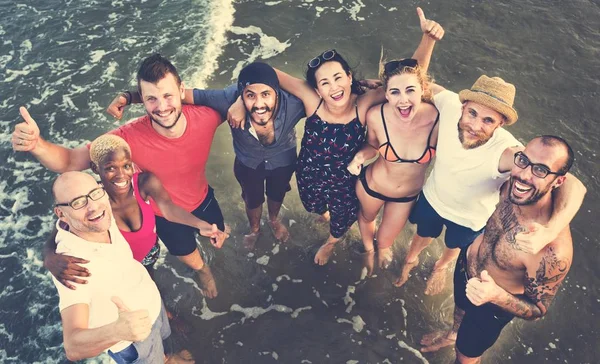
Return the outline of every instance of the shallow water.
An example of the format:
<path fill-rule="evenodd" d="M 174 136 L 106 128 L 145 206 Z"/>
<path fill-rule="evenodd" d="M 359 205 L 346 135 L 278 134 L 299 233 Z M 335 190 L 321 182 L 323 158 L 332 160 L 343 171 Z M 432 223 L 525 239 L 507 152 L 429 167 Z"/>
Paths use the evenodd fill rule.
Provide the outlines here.
<path fill-rule="evenodd" d="M 215 0 L 173 1 L 144 0 L 135 6 L 126 1 L 49 1 L 42 3 L 0 1 L 0 104 L 3 110 L 0 124 L 0 187 L 0 363 L 65 362 L 57 297 L 50 279 L 42 266 L 40 248 L 52 224 L 50 187 L 53 176 L 30 157 L 12 152 L 9 139 L 21 105 L 27 105 L 46 138 L 74 147 L 120 124 L 102 112 L 117 91 L 135 86 L 134 76 L 139 59 L 156 50 L 173 59 L 187 85 L 218 88 L 228 85 L 246 63 L 261 59 L 299 76 L 306 61 L 326 49 L 334 48 L 349 58 L 365 77 L 375 77 L 381 46 L 390 57 L 409 57 L 421 37 L 414 8 L 422 5 L 427 16 L 442 23 L 447 33 L 436 49 L 430 70 L 440 84 L 457 91 L 470 85 L 480 74 L 499 75 L 516 85 L 519 122 L 508 129 L 523 142 L 542 133 L 560 134 L 572 143 L 577 159 L 573 172 L 589 187 L 585 203 L 572 225 L 575 248 L 574 265 L 545 319 L 533 323 L 514 319 L 484 358 L 486 362 L 547 363 L 593 363 L 600 354 L 597 311 L 599 306 L 597 257 L 599 228 L 597 224 L 599 129 L 597 124 L 600 63 L 600 6 L 597 1 L 536 0 L 496 2 L 467 0 L 449 2 L 340 0 L 245 1 Z M 424 296 L 425 280 L 442 246 L 438 240 L 420 256 L 422 263 L 405 286 L 399 289 L 390 285 L 399 267 L 364 278 L 363 257 L 353 252 L 359 237 L 355 227 L 326 268 L 312 265 L 312 256 L 329 232 L 304 211 L 294 186 L 284 202 L 283 214 L 293 236 L 290 242 L 278 245 L 266 227 L 255 251 L 249 254 L 240 244 L 247 225 L 239 188 L 232 173 L 233 155 L 229 130 L 221 126 L 213 146 L 207 174 L 233 233 L 225 247 L 217 253 L 207 248 L 220 291 L 219 298 L 207 302 L 201 297 L 186 268 L 170 256 L 165 257 L 156 274 L 167 304 L 194 327 L 178 344 L 190 348 L 198 362 L 211 363 L 344 363 L 449 362 L 454 355 L 451 349 L 420 356 L 418 342 L 423 334 L 449 324 L 454 303 L 449 289 L 437 297 Z M 396 257 L 401 260 L 414 227 L 409 225 L 396 241 Z M 132 107 L 125 118 L 143 114 L 141 107 Z"/>

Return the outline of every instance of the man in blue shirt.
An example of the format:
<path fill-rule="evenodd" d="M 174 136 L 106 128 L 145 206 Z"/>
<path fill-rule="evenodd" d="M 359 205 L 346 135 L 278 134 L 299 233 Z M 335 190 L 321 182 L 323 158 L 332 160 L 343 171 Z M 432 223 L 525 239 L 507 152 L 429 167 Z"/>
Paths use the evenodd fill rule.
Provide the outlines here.
<path fill-rule="evenodd" d="M 294 171 L 297 156 L 295 127 L 299 120 L 305 117 L 304 106 L 298 98 L 280 89 L 278 80 L 274 69 L 265 63 L 255 62 L 248 65 L 241 70 L 237 83 L 220 90 L 187 89 L 184 101 L 211 107 L 220 113 L 225 121 L 229 109 L 235 102 L 242 103 L 246 111 L 246 117 L 241 129 L 232 127 L 233 146 L 236 156 L 234 164 L 234 173 L 242 189 L 242 193 L 251 230 L 245 235 L 244 244 L 248 249 L 253 249 L 260 233 L 260 220 L 266 192 L 269 220 L 269 224 L 276 238 L 283 242 L 288 240 L 289 232 L 279 219 L 279 212 L 286 192 L 290 190 L 289 182 Z M 121 118 L 124 106 L 131 102 L 140 101 L 136 92 L 129 92 L 116 97 L 107 110 L 111 115 Z"/>

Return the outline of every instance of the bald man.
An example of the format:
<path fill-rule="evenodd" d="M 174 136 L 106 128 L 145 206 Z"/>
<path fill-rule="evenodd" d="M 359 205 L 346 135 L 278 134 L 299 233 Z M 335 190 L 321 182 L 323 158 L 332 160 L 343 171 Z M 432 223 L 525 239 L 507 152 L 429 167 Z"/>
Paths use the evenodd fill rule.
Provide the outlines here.
<path fill-rule="evenodd" d="M 59 294 L 59 308 L 61 313 L 65 351 L 68 359 L 74 361 L 94 357 L 105 351 L 118 363 L 140 362 L 145 363 L 163 363 L 165 358 L 162 341 L 170 335 L 170 328 L 158 289 L 142 264 L 135 260 L 129 245 L 119 231 L 113 218 L 108 196 L 102 187 L 91 176 L 81 172 L 67 172 L 58 176 L 52 188 L 55 200 L 54 211 L 58 217 L 56 243 L 56 252 L 88 260 L 87 267 L 91 274 L 87 284 L 76 284 L 76 290 L 68 289 L 52 277 Z"/>

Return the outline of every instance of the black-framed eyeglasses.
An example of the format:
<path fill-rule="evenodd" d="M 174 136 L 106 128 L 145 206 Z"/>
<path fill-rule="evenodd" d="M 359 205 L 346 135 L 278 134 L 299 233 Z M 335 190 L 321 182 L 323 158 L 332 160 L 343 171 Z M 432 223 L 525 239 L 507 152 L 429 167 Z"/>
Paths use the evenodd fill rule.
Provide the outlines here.
<path fill-rule="evenodd" d="M 315 68 L 317 67 L 323 62 L 331 60 L 336 54 L 336 53 L 335 49 L 331 49 L 326 51 L 314 58 L 310 60 L 307 64 L 309 68 Z"/>
<path fill-rule="evenodd" d="M 81 209 L 88 205 L 88 199 L 96 201 L 103 197 L 106 193 L 103 187 L 99 187 L 92 190 L 86 195 L 80 196 L 75 198 L 67 203 L 56 203 L 55 205 L 56 207 L 61 206 L 69 206 L 75 210 Z"/>
<path fill-rule="evenodd" d="M 539 178 L 545 178 L 549 174 L 561 176 L 565 175 L 565 173 L 556 172 L 552 172 L 548 167 L 542 164 L 531 163 L 530 159 L 522 152 L 520 151 L 514 154 L 514 164 L 521 169 L 525 169 L 529 166 L 531 166 L 533 175 Z"/>
<path fill-rule="evenodd" d="M 384 72 L 389 73 L 396 70 L 400 68 L 407 67 L 413 68 L 418 66 L 418 61 L 414 59 L 410 58 L 406 58 L 408 59 L 396 60 L 388 62 L 384 65 Z"/>

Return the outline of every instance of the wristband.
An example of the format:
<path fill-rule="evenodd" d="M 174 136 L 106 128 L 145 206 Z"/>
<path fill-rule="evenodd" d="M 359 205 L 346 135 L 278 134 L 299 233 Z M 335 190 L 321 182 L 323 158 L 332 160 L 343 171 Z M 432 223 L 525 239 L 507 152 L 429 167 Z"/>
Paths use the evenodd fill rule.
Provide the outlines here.
<path fill-rule="evenodd" d="M 130 105 L 131 104 L 132 96 L 131 92 L 129 91 L 125 91 L 120 94 L 126 98 L 126 105 Z"/>

